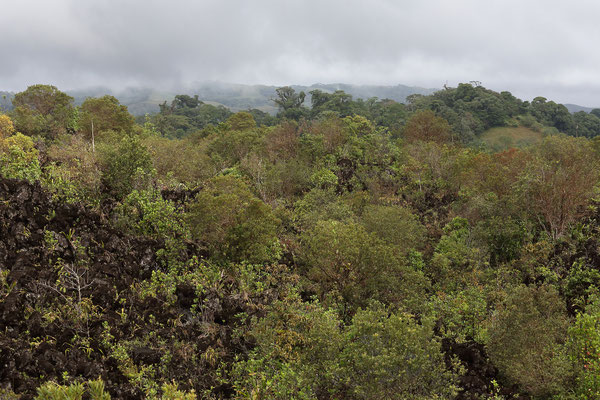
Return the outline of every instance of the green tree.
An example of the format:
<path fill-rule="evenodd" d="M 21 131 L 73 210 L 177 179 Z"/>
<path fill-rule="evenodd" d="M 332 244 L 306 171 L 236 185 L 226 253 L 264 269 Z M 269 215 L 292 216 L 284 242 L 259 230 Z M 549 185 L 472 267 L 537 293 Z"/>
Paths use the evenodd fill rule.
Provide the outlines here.
<path fill-rule="evenodd" d="M 9 116 L 4 114 L 0 114 L 0 140 L 9 136 L 13 134 L 15 129 L 12 121 Z"/>
<path fill-rule="evenodd" d="M 344 326 L 333 311 L 323 308 L 318 302 L 302 303 L 296 298 L 271 305 L 265 318 L 255 321 L 250 333 L 257 343 L 247 361 L 241 361 L 234 366 L 235 386 L 238 398 L 285 399 L 336 399 L 341 398 L 354 400 L 369 399 L 451 399 L 456 393 L 456 374 L 446 367 L 439 343 L 434 337 L 432 324 L 427 321 L 419 325 L 410 314 L 396 313 L 374 301 L 367 309 L 358 311 L 348 326 Z"/>
<path fill-rule="evenodd" d="M 120 104 L 118 100 L 112 96 L 107 95 L 100 98 L 87 98 L 80 107 L 79 122 L 80 130 L 88 140 L 92 140 L 92 126 L 96 140 L 102 133 L 108 130 L 129 134 L 131 133 L 135 123 L 133 116 L 129 113 L 126 106 Z"/>
<path fill-rule="evenodd" d="M 233 261 L 247 261 L 251 263 L 266 263 L 276 261 L 280 255 L 280 247 L 277 235 L 277 231 L 279 222 L 273 214 L 271 208 L 251 193 L 247 185 L 239 179 L 229 175 L 216 177 L 209 181 L 189 206 L 188 219 L 191 232 L 194 238 L 202 242 L 216 259 L 227 259 Z"/>
<path fill-rule="evenodd" d="M 139 138 L 132 136 L 124 136 L 116 145 L 108 144 L 101 150 L 102 177 L 102 181 L 117 199 L 121 199 L 128 195 L 133 189 L 142 189 L 147 187 L 154 172 L 152 168 L 152 159 L 146 147 L 140 142 Z"/>
<path fill-rule="evenodd" d="M 359 310 L 353 318 L 352 323 L 345 333 L 345 345 L 340 355 L 340 368 L 347 390 L 347 398 L 356 399 L 452 399 L 457 394 L 456 375 L 446 367 L 439 343 L 434 337 L 432 324 L 426 321 L 419 325 L 410 314 L 394 313 L 379 304 L 375 303 L 364 310 Z"/>
<path fill-rule="evenodd" d="M 251 113 L 245 112 L 239 112 L 232 115 L 227 121 L 233 131 L 234 130 L 241 131 L 256 128 L 256 123 Z"/>
<path fill-rule="evenodd" d="M 302 105 L 305 99 L 305 93 L 302 91 L 298 93 L 291 87 L 287 86 L 276 88 L 276 93 L 277 97 L 272 100 L 279 108 L 279 116 L 283 118 L 298 120 L 305 114 L 305 110 Z"/>
<path fill-rule="evenodd" d="M 29 87 L 24 91 L 16 94 L 12 101 L 15 108 L 11 113 L 17 130 L 29 136 L 39 135 L 48 139 L 54 139 L 61 134 L 74 131 L 76 127 L 76 110 L 72 104 L 73 98 L 62 92 L 53 86 L 37 84 Z"/>
<path fill-rule="evenodd" d="M 340 301 L 341 313 L 346 317 L 352 314 L 357 308 L 365 305 L 372 298 L 410 310 L 420 310 L 424 300 L 424 291 L 427 286 L 427 281 L 420 271 L 416 271 L 405 261 L 394 247 L 388 245 L 374 234 L 369 233 L 360 225 L 354 222 L 320 221 L 311 229 L 306 231 L 301 238 L 301 252 L 298 257 L 301 262 L 301 270 L 312 283 L 309 287 L 316 291 L 322 301 Z"/>
<path fill-rule="evenodd" d="M 389 244 L 395 246 L 400 249 L 403 254 L 414 248 L 422 248 L 425 241 L 425 227 L 419 222 L 418 218 L 407 209 L 393 206 L 369 205 L 365 207 L 361 218 L 361 222 L 369 232 L 375 233 L 379 237 Z"/>
<path fill-rule="evenodd" d="M 546 286 L 538 287 L 517 286 L 511 291 L 504 303 L 497 307 L 488 327 L 489 337 L 487 347 L 490 358 L 510 384 L 517 384 L 525 391 L 535 396 L 546 397 L 564 392 L 572 376 L 572 370 L 567 355 L 566 339 L 569 322 L 564 303 L 555 288 Z"/>
<path fill-rule="evenodd" d="M 238 398 L 287 399 L 307 399 L 325 398 L 338 390 L 339 380 L 336 376 L 339 352 L 343 345 L 343 340 L 340 330 L 340 323 L 335 312 L 325 309 L 317 302 L 303 303 L 296 295 L 283 301 L 278 301 L 269 306 L 268 312 L 264 318 L 254 320 L 250 334 L 256 343 L 255 349 L 250 353 L 247 361 L 238 362 L 234 368 L 235 387 Z"/>
<path fill-rule="evenodd" d="M 39 153 L 35 147 L 32 139 L 20 133 L 18 133 L 4 139 L 0 137 L 0 174 L 6 178 L 26 179 L 32 182 L 40 179 L 41 173 L 41 169 L 38 157 Z"/>
<path fill-rule="evenodd" d="M 591 299 L 584 312 L 579 312 L 574 323 L 569 329 L 571 357 L 576 373 L 576 393 L 578 399 L 589 400 L 600 398 L 600 298 L 596 296 Z"/>

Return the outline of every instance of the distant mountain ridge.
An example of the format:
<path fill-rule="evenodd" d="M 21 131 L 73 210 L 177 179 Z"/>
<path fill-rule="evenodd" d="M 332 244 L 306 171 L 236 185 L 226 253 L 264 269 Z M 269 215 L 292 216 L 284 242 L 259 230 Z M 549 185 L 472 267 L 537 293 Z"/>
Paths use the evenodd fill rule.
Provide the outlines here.
<path fill-rule="evenodd" d="M 574 104 L 563 104 L 569 111 L 571 113 L 579 112 L 581 111 L 585 111 L 586 113 L 590 113 L 590 112 L 599 107 L 587 107 L 581 106 Z"/>
<path fill-rule="evenodd" d="M 105 87 L 95 87 L 64 91 L 73 97 L 76 105 L 80 105 L 87 97 L 100 97 L 107 94 L 115 96 L 120 102 L 128 107 L 129 112 L 136 116 L 159 112 L 159 104 L 165 102 L 170 103 L 176 94 L 198 95 L 200 100 L 206 103 L 225 106 L 234 111 L 256 108 L 272 114 L 276 113 L 277 109 L 272 100 L 276 95 L 276 89 L 281 86 L 269 85 L 253 85 L 216 82 L 197 82 L 169 90 L 158 90 L 147 87 L 130 87 L 120 90 L 116 90 Z M 340 90 L 352 95 L 354 99 L 368 99 L 374 97 L 404 102 L 409 95 L 416 94 L 429 95 L 440 89 L 401 85 L 356 85 L 340 83 L 334 83 L 328 84 L 316 83 L 309 86 L 303 85 L 289 85 L 297 91 L 304 91 L 307 95 L 305 105 L 310 106 L 310 91 L 318 89 L 330 93 Z M 0 91 L 0 112 L 6 112 L 12 109 L 13 92 Z M 582 111 L 589 112 L 595 108 L 581 106 L 573 104 L 564 104 L 571 113 Z"/>
<path fill-rule="evenodd" d="M 236 111 L 252 108 L 256 108 L 266 112 L 275 113 L 277 109 L 272 100 L 276 95 L 276 89 L 280 86 L 232 84 L 215 82 L 205 82 L 192 84 L 188 94 L 197 95 L 202 101 L 215 102 L 226 106 Z M 303 91 L 307 94 L 306 105 L 310 105 L 310 91 L 319 90 L 330 93 L 340 90 L 352 95 L 354 99 L 366 99 L 374 97 L 381 99 L 390 99 L 400 102 L 405 102 L 407 96 L 414 94 L 429 95 L 440 89 L 426 88 L 402 85 L 389 86 L 373 85 L 355 85 L 339 83 L 327 84 L 317 83 L 309 86 L 301 85 L 289 85 L 298 92 Z"/>
<path fill-rule="evenodd" d="M 281 86 L 269 85 L 251 85 L 216 82 L 197 82 L 190 85 L 166 91 L 157 90 L 147 87 L 133 87 L 120 90 L 115 90 L 105 87 L 95 87 L 64 91 L 74 98 L 75 105 L 79 105 L 88 97 L 100 97 L 107 94 L 115 96 L 122 104 L 126 105 L 133 115 L 142 115 L 159 111 L 159 105 L 165 101 L 169 102 L 178 94 L 198 95 L 200 100 L 210 104 L 226 106 L 233 111 L 237 111 L 255 108 L 274 114 L 278 111 L 272 99 L 276 97 L 276 89 Z M 430 95 L 438 89 L 425 88 L 402 85 L 388 86 L 366 85 L 353 85 L 340 83 L 328 84 L 317 83 L 309 86 L 299 85 L 290 85 L 297 91 L 304 91 L 307 95 L 305 105 L 310 106 L 310 97 L 309 92 L 316 89 L 331 93 L 340 89 L 356 98 L 367 99 L 373 97 L 390 99 L 401 102 L 405 101 L 407 96 L 414 94 Z M 0 97 L 0 109 L 6 111 L 12 109 L 11 100 L 15 93 L 0 92 L 0 94 L 7 95 L 3 102 Z"/>

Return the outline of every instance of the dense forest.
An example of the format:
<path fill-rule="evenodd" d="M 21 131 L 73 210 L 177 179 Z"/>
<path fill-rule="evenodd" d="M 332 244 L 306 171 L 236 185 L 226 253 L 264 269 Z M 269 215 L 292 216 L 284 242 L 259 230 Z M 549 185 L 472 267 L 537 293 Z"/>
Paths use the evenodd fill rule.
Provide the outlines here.
<path fill-rule="evenodd" d="M 404 104 L 388 99 L 356 99 L 342 90 L 302 92 L 290 87 L 278 88 L 272 104 L 279 109 L 276 117 L 258 109 L 236 112 L 183 93 L 160 105 L 159 112 L 136 120 L 114 96 L 87 98 L 80 106 L 53 85 L 34 85 L 13 96 L 11 110 L 0 116 L 0 397 L 4 399 L 495 399 L 600 399 L 600 110 L 573 113 L 542 96 L 525 102 L 506 92 L 494 92 L 473 81 L 427 95 L 412 94 Z"/>

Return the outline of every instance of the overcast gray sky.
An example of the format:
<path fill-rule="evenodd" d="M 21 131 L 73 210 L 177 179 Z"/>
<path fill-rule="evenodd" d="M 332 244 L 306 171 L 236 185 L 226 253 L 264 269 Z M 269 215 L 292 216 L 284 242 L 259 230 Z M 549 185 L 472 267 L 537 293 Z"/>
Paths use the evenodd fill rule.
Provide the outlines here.
<path fill-rule="evenodd" d="M 117 87 L 136 85 L 166 88 L 195 81 L 214 80 L 237 83 L 294 84 L 329 83 L 380 84 L 389 85 L 402 84 L 438 88 L 447 82 L 451 86 L 474 79 L 495 90 L 507 90 L 526 100 L 542 95 L 554 101 L 600 107 L 600 53 L 597 46 L 600 36 L 600 2 L 591 0 L 302 0 L 0 0 L 0 90 L 19 91 L 34 83 L 52 83 L 65 90 L 97 85 Z"/>

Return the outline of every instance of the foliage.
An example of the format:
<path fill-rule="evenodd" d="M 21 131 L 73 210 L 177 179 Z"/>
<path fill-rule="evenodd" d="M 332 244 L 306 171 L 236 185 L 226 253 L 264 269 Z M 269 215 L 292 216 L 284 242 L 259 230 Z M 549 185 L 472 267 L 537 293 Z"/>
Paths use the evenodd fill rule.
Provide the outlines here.
<path fill-rule="evenodd" d="M 600 300 L 596 295 L 587 306 L 584 312 L 579 312 L 573 324 L 569 329 L 569 335 L 571 347 L 571 357 L 576 373 L 576 394 L 580 399 L 589 400 L 600 397 Z"/>
<path fill-rule="evenodd" d="M 276 88 L 277 98 L 273 99 L 273 101 L 279 108 L 279 117 L 295 120 L 300 119 L 306 111 L 302 106 L 305 98 L 305 93 L 303 92 L 296 93 L 294 89 L 288 86 Z"/>
<path fill-rule="evenodd" d="M 9 178 L 25 179 L 31 182 L 38 180 L 42 173 L 38 157 L 38 151 L 34 146 L 32 139 L 20 133 L 15 134 L 4 139 L 0 137 L 0 175 Z"/>
<path fill-rule="evenodd" d="M 38 135 L 48 139 L 54 139 L 61 134 L 68 133 L 72 133 L 76 127 L 76 111 L 72 104 L 73 99 L 53 86 L 37 84 L 30 86 L 24 91 L 16 94 L 12 101 L 14 108 L 11 113 L 15 126 L 16 130 L 30 136 L 34 136 Z"/>
<path fill-rule="evenodd" d="M 92 128 L 96 140 L 101 137 L 103 132 L 108 131 L 113 131 L 130 134 L 134 126 L 134 119 L 128 111 L 126 106 L 120 105 L 119 101 L 113 96 L 107 95 L 99 98 L 87 98 L 80 107 L 79 118 L 79 123 L 80 131 L 86 139 L 92 141 Z"/>
<path fill-rule="evenodd" d="M 425 240 L 425 228 L 411 211 L 405 208 L 391 206 L 373 205 L 367 205 L 363 210 L 361 217 L 361 222 L 369 232 L 375 233 L 379 237 L 389 244 L 401 249 L 402 253 L 406 253 L 413 248 L 422 248 Z"/>
<path fill-rule="evenodd" d="M 37 389 L 38 395 L 34 398 L 37 400 L 81 400 L 88 397 L 91 400 L 110 400 L 111 396 L 104 390 L 104 382 L 99 378 L 95 380 L 88 380 L 85 384 L 79 383 L 75 383 L 68 385 L 60 385 L 54 382 L 50 381 L 43 385 Z M 197 398 L 194 391 L 189 392 L 178 390 L 177 383 L 167 383 L 162 385 L 162 396 L 158 397 L 156 396 L 148 397 L 149 399 L 162 400 L 194 400 Z"/>
<path fill-rule="evenodd" d="M 152 159 L 147 149 L 136 136 L 123 136 L 121 140 L 114 145 L 108 144 L 101 150 L 102 181 L 116 198 L 122 198 L 126 196 L 134 189 L 143 189 L 148 185 L 153 173 L 152 166 Z"/>
<path fill-rule="evenodd" d="M 505 378 L 511 383 L 516 383 L 524 390 L 532 395 L 542 397 L 565 392 L 573 372 L 568 359 L 566 343 L 569 322 L 564 305 L 555 289 L 547 286 L 537 287 L 518 286 L 511 290 L 507 298 L 492 317 L 488 330 L 489 337 L 487 345 L 490 357 Z"/>
<path fill-rule="evenodd" d="M 308 399 L 323 398 L 378 399 L 396 398 L 409 399 L 450 399 L 456 392 L 454 373 L 445 366 L 439 344 L 432 336 L 431 324 L 419 324 L 408 314 L 392 313 L 380 304 L 374 303 L 367 308 L 356 313 L 350 325 L 343 327 L 333 312 L 324 309 L 317 303 L 300 303 L 296 298 L 285 302 L 275 303 L 266 317 L 255 322 L 251 333 L 258 344 L 247 361 L 240 361 L 235 368 L 237 396 L 244 398 L 289 398 Z"/>
<path fill-rule="evenodd" d="M 147 148 L 152 157 L 153 168 L 156 169 L 157 179 L 161 181 L 166 185 L 176 187 L 180 184 L 184 184 L 185 186 L 194 187 L 203 181 L 212 177 L 218 173 L 217 167 L 212 162 L 206 150 L 207 146 L 205 139 L 199 143 L 193 142 L 191 138 L 176 140 L 154 136 L 150 136 L 142 140 L 143 145 Z"/>
<path fill-rule="evenodd" d="M 410 310 L 418 310 L 422 307 L 423 292 L 427 286 L 427 281 L 420 271 L 413 270 L 395 249 L 373 234 L 368 232 L 359 224 L 352 222 L 329 221 L 318 221 L 314 227 L 306 231 L 301 238 L 302 245 L 300 254 L 303 270 L 313 286 L 321 301 L 328 299 L 335 301 L 339 297 L 342 316 L 351 315 L 358 307 L 365 306 L 369 299 L 375 299 Z"/>
<path fill-rule="evenodd" d="M 104 390 L 104 382 L 99 378 L 96 380 L 90 380 L 84 384 L 80 383 L 73 383 L 69 385 L 60 385 L 52 381 L 48 382 L 37 389 L 38 396 L 37 394 L 36 400 L 81 400 L 86 393 L 90 400 L 110 400 L 111 396 Z"/>
<path fill-rule="evenodd" d="M 421 140 L 422 141 L 433 141 L 439 143 L 443 143 L 449 141 L 451 133 L 450 132 L 450 127 L 447 121 L 442 118 L 435 115 L 433 111 L 425 110 L 414 115 L 408 120 L 403 132 L 405 138 L 409 141 Z"/>
<path fill-rule="evenodd" d="M 95 153 L 89 143 L 80 135 L 65 135 L 60 137 L 50 147 L 47 152 L 49 163 L 45 168 L 44 183 L 59 197 L 69 202 L 85 201 L 91 203 L 97 203 L 101 196 L 101 172 L 97 153 Z"/>
<path fill-rule="evenodd" d="M 69 97 L 51 86 L 37 85 L 16 96 L 15 112 L 0 116 L 0 348 L 3 362 L 0 396 L 31 398 L 45 390 L 47 396 L 91 398 L 89 377 L 99 373 L 107 388 L 97 390 L 121 398 L 197 398 L 399 399 L 502 398 L 569 399 L 598 397 L 598 300 L 600 247 L 598 112 L 569 114 L 563 107 L 541 97 L 525 103 L 507 92 L 494 92 L 473 81 L 426 96 L 411 95 L 406 105 L 387 99 L 357 99 L 328 85 L 306 96 L 287 86 L 276 91 L 277 117 L 255 109 L 235 113 L 226 108 L 203 103 L 198 96 L 179 94 L 137 124 L 114 97 L 89 98 L 76 110 Z M 94 142 L 89 141 L 94 120 Z"/>
<path fill-rule="evenodd" d="M 13 134 L 15 129 L 12 121 L 9 116 L 4 114 L 0 114 L 0 140 L 5 138 Z"/>
<path fill-rule="evenodd" d="M 171 138 L 181 138 L 199 131 L 211 125 L 217 125 L 225 121 L 232 115 L 231 111 L 222 105 L 216 106 L 210 104 L 206 104 L 199 100 L 197 94 L 193 97 L 186 95 L 176 95 L 170 105 L 167 105 L 166 101 L 160 105 L 160 112 L 150 118 L 150 122 L 152 122 L 163 136 Z"/>
<path fill-rule="evenodd" d="M 165 244 L 165 250 L 157 253 L 171 266 L 178 262 L 179 256 L 185 245 L 184 241 L 190 238 L 189 230 L 180 211 L 169 201 L 163 199 L 159 193 L 151 189 L 147 189 L 142 191 L 134 190 L 124 198 L 121 204 L 115 210 L 118 220 L 117 224 L 124 230 L 128 230 L 137 234 L 163 240 Z"/>
<path fill-rule="evenodd" d="M 188 221 L 193 237 L 203 242 L 214 256 L 239 261 L 246 260 L 252 263 L 274 262 L 280 257 L 280 247 L 277 237 L 277 228 L 278 222 L 270 208 L 252 194 L 244 182 L 232 176 L 219 176 L 209 181 L 203 189 L 189 206 Z"/>
<path fill-rule="evenodd" d="M 433 337 L 431 325 L 426 321 L 421 324 L 416 323 L 410 315 L 399 313 L 391 313 L 385 308 L 375 303 L 365 310 L 359 310 L 354 317 L 351 325 L 345 333 L 345 345 L 340 356 L 340 365 L 350 398 L 361 399 L 383 399 L 394 398 L 421 399 L 450 399 L 456 395 L 455 376 L 452 371 L 446 369 L 439 344 Z"/>
<path fill-rule="evenodd" d="M 252 129 L 256 127 L 256 123 L 253 117 L 250 113 L 246 112 L 239 112 L 234 114 L 228 118 L 227 122 L 232 130 L 237 131 L 241 131 L 249 129 Z"/>
<path fill-rule="evenodd" d="M 541 145 L 532 149 L 531 156 L 519 178 L 518 190 L 522 197 L 523 204 L 527 206 L 532 217 L 538 221 L 544 231 L 554 239 L 558 238 L 564 235 L 568 227 L 578 216 L 581 211 L 590 201 L 594 188 L 598 181 L 598 170 L 596 166 L 597 161 L 589 145 L 581 139 L 555 136 L 551 136 L 544 139 Z"/>

